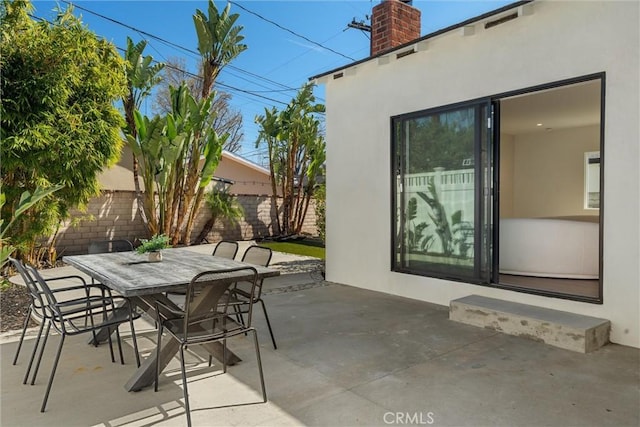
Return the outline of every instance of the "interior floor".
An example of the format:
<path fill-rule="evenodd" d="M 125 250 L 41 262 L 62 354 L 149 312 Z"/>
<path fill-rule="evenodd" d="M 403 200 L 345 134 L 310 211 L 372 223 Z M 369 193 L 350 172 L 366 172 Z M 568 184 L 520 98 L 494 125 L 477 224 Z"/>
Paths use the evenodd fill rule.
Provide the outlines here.
<path fill-rule="evenodd" d="M 515 286 L 531 290 L 537 290 L 564 294 L 572 296 L 584 297 L 597 299 L 599 296 L 599 280 L 593 279 L 570 279 L 537 277 L 499 274 L 499 279 L 500 285 Z"/>

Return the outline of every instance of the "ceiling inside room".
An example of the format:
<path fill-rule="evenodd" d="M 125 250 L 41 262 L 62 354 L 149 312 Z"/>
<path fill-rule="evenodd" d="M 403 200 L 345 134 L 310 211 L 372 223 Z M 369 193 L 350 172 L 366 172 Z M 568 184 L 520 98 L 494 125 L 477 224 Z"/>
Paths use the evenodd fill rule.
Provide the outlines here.
<path fill-rule="evenodd" d="M 500 99 L 501 119 L 500 123 L 501 133 L 514 135 L 532 132 L 542 132 L 567 128 L 591 125 L 596 125 L 600 123 L 601 93 L 601 82 L 599 79 L 566 86 Z"/>

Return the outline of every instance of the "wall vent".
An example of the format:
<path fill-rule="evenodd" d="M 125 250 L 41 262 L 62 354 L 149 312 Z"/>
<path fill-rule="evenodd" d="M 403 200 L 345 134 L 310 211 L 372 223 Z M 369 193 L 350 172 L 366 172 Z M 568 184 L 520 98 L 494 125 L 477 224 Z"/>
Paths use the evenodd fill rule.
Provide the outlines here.
<path fill-rule="evenodd" d="M 333 79 L 338 79 L 343 77 L 344 75 L 344 73 L 342 72 L 338 73 L 337 73 L 333 75 Z"/>
<path fill-rule="evenodd" d="M 417 51 L 413 48 L 406 51 L 402 52 L 401 52 L 396 55 L 396 59 L 400 59 L 415 53 Z"/>
<path fill-rule="evenodd" d="M 487 29 L 494 27 L 517 18 L 518 17 L 518 13 L 516 12 L 511 14 L 510 14 L 496 20 L 485 23 L 484 28 Z"/>

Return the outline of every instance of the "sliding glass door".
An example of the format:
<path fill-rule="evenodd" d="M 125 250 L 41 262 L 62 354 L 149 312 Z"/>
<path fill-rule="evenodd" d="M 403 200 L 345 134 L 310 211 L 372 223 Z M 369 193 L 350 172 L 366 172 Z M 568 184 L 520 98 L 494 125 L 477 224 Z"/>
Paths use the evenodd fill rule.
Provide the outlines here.
<path fill-rule="evenodd" d="M 392 169 L 393 207 L 392 223 L 393 233 L 392 263 L 394 271 L 458 280 L 489 283 L 493 260 L 491 252 L 492 232 L 492 198 L 491 103 L 486 101 L 441 108 L 399 116 L 392 119 L 393 131 Z"/>

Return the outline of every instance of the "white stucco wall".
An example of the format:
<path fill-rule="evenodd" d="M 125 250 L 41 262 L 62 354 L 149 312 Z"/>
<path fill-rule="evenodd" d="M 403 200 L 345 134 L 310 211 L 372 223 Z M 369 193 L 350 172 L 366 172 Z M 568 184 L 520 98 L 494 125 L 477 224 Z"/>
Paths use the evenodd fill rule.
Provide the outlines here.
<path fill-rule="evenodd" d="M 579 2 L 541 1 L 533 3 L 533 13 L 487 30 L 477 23 L 474 36 L 463 36 L 461 30 L 429 40 L 425 50 L 382 65 L 375 59 L 344 70 L 344 77 L 335 80 L 331 74 L 321 82 L 326 83 L 327 128 L 327 280 L 447 305 L 453 299 L 472 294 L 477 294 L 610 319 L 612 323 L 611 341 L 640 348 L 640 179 L 638 164 L 640 159 L 639 104 L 639 2 L 585 1 Z M 390 117 L 396 115 L 497 94 L 599 72 L 606 72 L 604 234 L 603 305 L 591 304 L 391 272 L 390 143 Z"/>

